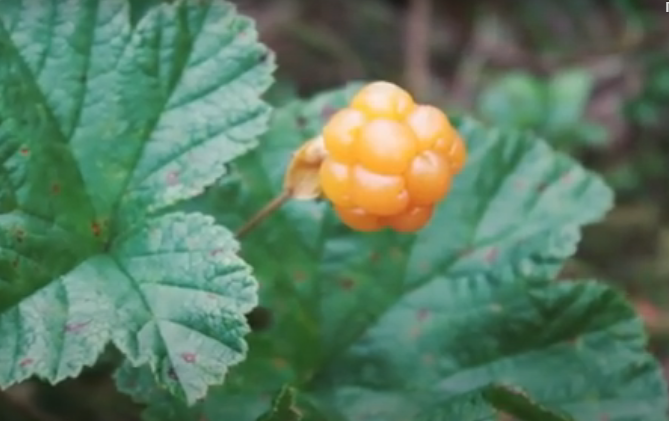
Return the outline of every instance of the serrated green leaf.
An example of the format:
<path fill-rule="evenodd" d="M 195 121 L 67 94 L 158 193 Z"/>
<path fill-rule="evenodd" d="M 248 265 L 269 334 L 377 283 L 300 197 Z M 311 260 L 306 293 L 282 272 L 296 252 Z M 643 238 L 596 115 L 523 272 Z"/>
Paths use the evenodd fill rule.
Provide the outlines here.
<path fill-rule="evenodd" d="M 123 226 L 149 210 L 156 211 L 182 199 L 194 196 L 224 173 L 224 164 L 255 146 L 254 138 L 264 131 L 270 109 L 258 98 L 270 83 L 273 66 L 267 63 L 268 51 L 258 43 L 252 21 L 237 15 L 228 2 L 180 1 L 151 8 L 134 27 L 130 22 L 131 2 L 127 0 L 46 1 L 31 5 L 19 0 L 10 0 L 2 3 L 3 89 L 33 92 L 25 96 L 13 95 L 14 101 L 7 100 L 2 112 L 11 114 L 27 108 L 34 113 L 42 112 L 44 123 L 35 126 L 49 125 L 50 140 L 70 149 L 79 166 L 79 174 L 86 184 L 89 201 L 100 219 L 111 219 Z M 22 123 L 21 139 L 6 141 L 16 151 L 22 142 L 41 141 L 45 135 Z"/>
<path fill-rule="evenodd" d="M 173 203 L 196 195 L 226 172 L 225 164 L 257 145 L 255 137 L 265 131 L 270 109 L 260 98 L 271 81 L 272 58 L 259 42 L 252 21 L 237 14 L 230 2 L 183 0 L 136 9 L 139 3 L 128 0 L 39 1 L 8 0 L 0 3 L 0 234 L 0 337 L 0 385 L 5 386 L 35 375 L 53 382 L 78 374 L 84 365 L 90 365 L 110 339 L 135 364 L 149 363 L 165 387 L 191 402 L 204 394 L 208 385 L 221 382 L 228 366 L 242 360 L 246 347 L 242 337 L 247 329 L 243 314 L 256 304 L 255 282 L 247 265 L 236 256 L 238 246 L 228 231 L 202 215 L 157 215 Z"/>
<path fill-rule="evenodd" d="M 503 281 L 488 275 L 434 283 L 415 292 L 396 305 L 328 371 L 326 393 L 350 419 L 371 421 L 376 420 L 410 419 L 425 411 L 428 402 L 468 395 L 493 383 L 502 383 L 521 388 L 541 405 L 560 409 L 580 421 L 598 419 L 621 420 L 666 420 L 667 403 L 666 387 L 658 365 L 645 350 L 646 340 L 641 321 L 623 298 L 608 287 L 591 282 L 568 282 L 554 283 L 538 280 Z M 462 416 L 459 420 L 494 420 L 494 413 L 481 418 L 481 412 L 472 412 L 470 416 Z M 433 419 L 440 411 L 434 409 L 430 412 Z"/>
<path fill-rule="evenodd" d="M 3 340 L 0 344 L 0 376 L 3 384 L 9 384 L 35 374 L 55 382 L 77 374 L 83 366 L 92 364 L 110 339 L 134 365 L 150 364 L 160 383 L 171 392 L 193 402 L 204 395 L 208 385 L 222 383 L 228 367 L 241 361 L 246 353 L 246 344 L 242 337 L 249 331 L 243 315 L 256 305 L 256 282 L 249 266 L 236 256 L 239 246 L 227 229 L 214 225 L 212 217 L 172 213 L 152 220 L 115 240 L 108 252 L 93 256 L 42 289 L 4 312 L 0 318 L 0 330 Z M 49 309 L 48 316 L 43 313 L 45 308 Z"/>

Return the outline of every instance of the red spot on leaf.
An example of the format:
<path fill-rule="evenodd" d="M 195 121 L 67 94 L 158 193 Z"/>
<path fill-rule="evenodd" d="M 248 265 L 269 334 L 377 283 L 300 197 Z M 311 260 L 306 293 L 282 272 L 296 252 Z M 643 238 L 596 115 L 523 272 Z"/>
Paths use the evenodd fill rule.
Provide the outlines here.
<path fill-rule="evenodd" d="M 298 270 L 293 273 L 293 279 L 297 282 L 302 282 L 306 280 L 307 278 L 307 276 L 305 272 L 300 270 Z"/>
<path fill-rule="evenodd" d="M 570 172 L 565 173 L 561 178 L 561 182 L 566 183 L 570 183 L 573 179 L 573 172 L 570 171 Z"/>
<path fill-rule="evenodd" d="M 429 315 L 429 311 L 426 309 L 420 309 L 417 313 L 417 319 L 420 321 L 422 321 L 426 319 Z"/>
<path fill-rule="evenodd" d="M 18 256 L 16 256 L 12 261 L 12 267 L 14 268 L 18 268 L 20 261 Z"/>
<path fill-rule="evenodd" d="M 371 251 L 369 259 L 373 263 L 378 261 L 380 257 L 380 253 L 376 252 L 372 252 Z"/>
<path fill-rule="evenodd" d="M 538 184 L 536 188 L 537 192 L 542 192 L 547 188 L 547 184 L 544 182 L 542 182 Z"/>
<path fill-rule="evenodd" d="M 172 171 L 167 174 L 166 181 L 168 185 L 173 185 L 177 184 L 178 180 L 178 174 L 176 171 Z"/>
<path fill-rule="evenodd" d="M 194 363 L 196 360 L 196 354 L 189 352 L 187 352 L 182 354 L 182 358 L 185 362 L 190 363 Z"/>
<path fill-rule="evenodd" d="M 484 259 L 485 261 L 490 264 L 494 263 L 497 258 L 499 253 L 497 248 L 493 247 L 488 250 L 489 251 L 485 254 Z"/>
<path fill-rule="evenodd" d="M 601 414 L 600 419 L 600 421 L 609 421 L 610 417 L 609 418 L 608 414 Z"/>
<path fill-rule="evenodd" d="M 337 109 L 329 106 L 325 106 L 322 111 L 321 114 L 322 118 L 326 120 L 328 120 L 331 116 L 337 112 Z"/>
<path fill-rule="evenodd" d="M 82 331 L 84 327 L 85 327 L 91 322 L 79 322 L 81 323 L 76 323 L 68 324 L 64 327 L 65 332 L 72 333 L 77 333 Z"/>
<path fill-rule="evenodd" d="M 95 222 L 95 221 L 91 223 L 91 230 L 93 234 L 95 237 L 99 237 L 101 235 L 102 231 L 101 225 L 97 222 Z"/>
<path fill-rule="evenodd" d="M 527 187 L 527 183 L 526 182 L 521 180 L 518 180 L 514 182 L 514 188 L 517 190 L 522 190 L 526 188 Z"/>
<path fill-rule="evenodd" d="M 288 364 L 286 360 L 282 358 L 278 357 L 276 357 L 272 359 L 272 365 L 277 369 L 284 369 Z"/>
<path fill-rule="evenodd" d="M 23 241 L 25 234 L 24 230 L 18 229 L 14 231 L 14 235 L 17 242 L 19 242 L 19 243 Z"/>
<path fill-rule="evenodd" d="M 53 183 L 51 187 L 51 190 L 53 194 L 58 194 L 61 192 L 61 188 L 60 184 L 56 183 Z"/>
<path fill-rule="evenodd" d="M 32 364 L 35 361 L 31 358 L 23 358 L 19 363 L 20 366 L 22 367 L 26 367 Z"/>
<path fill-rule="evenodd" d="M 348 278 L 344 278 L 339 281 L 340 286 L 345 290 L 349 290 L 353 288 L 355 283 L 352 279 Z"/>
<path fill-rule="evenodd" d="M 30 153 L 30 149 L 26 147 L 24 147 L 20 149 L 20 153 L 25 156 L 26 155 L 28 155 Z"/>

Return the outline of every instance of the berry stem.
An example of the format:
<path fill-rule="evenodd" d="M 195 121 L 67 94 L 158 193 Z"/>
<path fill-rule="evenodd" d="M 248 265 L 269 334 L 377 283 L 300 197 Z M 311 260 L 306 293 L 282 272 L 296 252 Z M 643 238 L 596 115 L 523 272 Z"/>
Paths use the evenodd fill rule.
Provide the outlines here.
<path fill-rule="evenodd" d="M 285 190 L 270 201 L 261 209 L 255 214 L 241 227 L 236 231 L 235 235 L 238 240 L 249 232 L 279 208 L 293 196 L 289 190 Z"/>

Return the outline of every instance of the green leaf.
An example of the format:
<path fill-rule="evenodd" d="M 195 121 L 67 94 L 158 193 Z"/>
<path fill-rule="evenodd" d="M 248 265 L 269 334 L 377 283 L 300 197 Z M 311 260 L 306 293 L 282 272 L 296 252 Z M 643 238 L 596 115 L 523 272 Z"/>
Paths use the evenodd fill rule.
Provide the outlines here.
<path fill-rule="evenodd" d="M 208 385 L 222 382 L 227 367 L 243 359 L 246 347 L 242 337 L 247 330 L 243 314 L 256 304 L 256 286 L 248 266 L 236 256 L 238 246 L 228 231 L 202 215 L 163 214 L 167 206 L 196 195 L 226 172 L 226 164 L 257 145 L 256 137 L 265 131 L 270 109 L 260 98 L 272 80 L 272 57 L 259 42 L 251 20 L 237 15 L 230 3 L 187 0 L 156 4 L 139 10 L 131 0 L 44 1 L 36 3 L 8 0 L 0 3 L 0 226 L 0 356 L 0 386 L 6 386 L 34 375 L 56 382 L 79 373 L 84 366 L 92 364 L 107 342 L 112 341 L 135 364 L 149 364 L 165 387 L 191 401 L 203 395 Z"/>
<path fill-rule="evenodd" d="M 292 388 L 284 386 L 277 394 L 272 401 L 272 405 L 269 411 L 258 417 L 257 421 L 300 421 L 302 418 L 301 414 L 295 409 L 295 390 Z"/>
<path fill-rule="evenodd" d="M 496 382 L 524 388 L 538 404 L 565 412 L 583 421 L 605 414 L 612 420 L 663 419 L 667 405 L 664 387 L 657 365 L 646 352 L 642 325 L 621 297 L 601 285 L 590 283 L 556 283 L 552 280 L 568 257 L 574 254 L 582 226 L 600 219 L 612 205 L 612 192 L 600 178 L 532 136 L 505 130 L 489 130 L 468 118 L 455 121 L 469 148 L 470 161 L 427 228 L 414 236 L 389 233 L 364 234 L 352 232 L 339 223 L 326 203 L 291 202 L 245 237 L 244 255 L 261 281 L 261 303 L 274 313 L 274 325 L 250 337 L 250 355 L 229 377 L 223 396 L 216 396 L 216 405 L 238 408 L 235 419 L 252 420 L 260 412 L 253 400 L 289 382 L 310 395 L 328 420 L 406 420 L 419 415 L 432 419 L 448 419 L 444 401 L 461 408 L 467 397 Z M 219 220 L 230 226 L 239 225 L 250 214 L 280 192 L 283 171 L 292 151 L 303 141 L 315 135 L 329 115 L 347 102 L 359 84 L 278 109 L 261 148 L 235 162 L 235 174 L 190 205 L 200 209 L 219 210 Z M 481 420 L 481 413 L 492 414 L 489 403 L 482 401 L 455 419 Z"/>
<path fill-rule="evenodd" d="M 236 256 L 238 245 L 227 229 L 214 225 L 212 217 L 173 213 L 152 220 L 115 240 L 109 251 L 91 257 L 17 305 L 5 311 L 0 319 L 2 383 L 7 384 L 37 374 L 55 382 L 77 374 L 83 366 L 92 364 L 110 339 L 136 365 L 149 363 L 161 383 L 173 393 L 184 396 L 190 403 L 203 396 L 208 385 L 222 383 L 228 366 L 241 362 L 246 352 L 246 344 L 242 338 L 249 331 L 243 314 L 256 305 L 256 282 L 249 266 Z M 43 308 L 50 308 L 48 318 L 43 315 Z"/>
<path fill-rule="evenodd" d="M 254 138 L 264 131 L 269 109 L 258 97 L 270 84 L 272 66 L 265 63 L 269 52 L 257 42 L 252 22 L 235 14 L 232 6 L 225 2 L 180 1 L 173 5 L 165 4 L 150 9 L 135 27 L 129 22 L 130 2 L 126 0 L 71 2 L 48 1 L 39 6 L 29 6 L 18 0 L 9 0 L 2 5 L 3 86 L 7 89 L 31 93 L 5 103 L 3 113 L 14 114 L 26 108 L 42 113 L 53 142 L 69 149 L 79 165 L 79 173 L 88 188 L 89 202 L 101 219 L 117 218 L 119 223 L 129 223 L 147 210 L 155 211 L 184 198 L 192 197 L 223 174 L 224 164 L 255 146 Z M 21 139 L 13 139 L 12 145 L 45 137 L 27 125 L 22 125 Z"/>
<path fill-rule="evenodd" d="M 642 322 L 623 298 L 608 287 L 591 282 L 547 282 L 541 279 L 504 281 L 488 275 L 433 283 L 407 297 L 388 312 L 335 364 L 329 367 L 322 383 L 323 397 L 334 402 L 349 419 L 364 420 L 414 419 L 415 414 L 424 413 L 430 402 L 467 395 L 493 383 L 502 383 L 523 389 L 539 404 L 566 412 L 578 420 L 665 420 L 667 408 L 666 387 L 658 365 L 645 350 L 646 341 Z M 493 413 L 481 418 L 481 413 L 472 412 L 459 420 L 495 419 Z M 438 419 L 439 405 L 434 403 L 427 419 Z"/>

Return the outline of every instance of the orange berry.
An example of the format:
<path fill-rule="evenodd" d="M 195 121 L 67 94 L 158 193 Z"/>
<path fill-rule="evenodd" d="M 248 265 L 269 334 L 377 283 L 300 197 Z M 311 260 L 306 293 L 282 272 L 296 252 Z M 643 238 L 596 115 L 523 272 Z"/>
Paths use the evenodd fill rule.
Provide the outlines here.
<path fill-rule="evenodd" d="M 361 129 L 367 120 L 364 114 L 360 111 L 349 108 L 345 108 L 335 113 L 330 119 L 323 129 L 323 136 L 325 147 L 330 155 L 339 161 L 347 163 L 354 163 L 354 152 L 351 147 L 355 142 Z"/>
<path fill-rule="evenodd" d="M 341 220 L 348 226 L 353 229 L 364 232 L 370 232 L 377 231 L 385 227 L 384 225 L 378 216 L 371 215 L 359 208 L 346 208 L 335 206 L 335 211 Z"/>
<path fill-rule="evenodd" d="M 373 82 L 363 88 L 354 96 L 349 107 L 336 113 L 323 129 L 323 144 L 328 156 L 319 169 L 319 184 L 324 195 L 335 205 L 335 209 L 341 220 L 351 228 L 362 231 L 375 231 L 387 226 L 401 232 L 417 231 L 427 224 L 437 203 L 445 197 L 451 187 L 453 176 L 462 169 L 467 158 L 466 146 L 446 115 L 438 108 L 428 105 L 417 105 L 409 93 L 394 84 L 386 82 Z"/>
<path fill-rule="evenodd" d="M 460 172 L 464 166 L 467 159 L 467 151 L 464 142 L 461 137 L 457 135 L 452 145 L 448 155 L 449 160 L 452 168 L 453 174 L 456 174 Z"/>
<path fill-rule="evenodd" d="M 369 170 L 381 174 L 401 174 L 407 169 L 418 150 L 417 139 L 409 127 L 397 121 L 386 119 L 378 119 L 369 122 L 360 130 L 358 139 L 353 148 L 358 163 L 362 165 Z"/>
<path fill-rule="evenodd" d="M 462 139 L 455 129 L 449 124 L 449 129 L 447 134 L 437 139 L 433 147 L 434 150 L 445 156 L 451 165 L 453 174 L 457 174 L 461 171 L 466 161 L 467 156 L 466 147 Z"/>
<path fill-rule="evenodd" d="M 386 118 L 399 120 L 407 116 L 415 107 L 415 102 L 409 93 L 395 84 L 383 81 L 377 81 L 367 85 L 358 92 L 353 98 L 351 102 L 351 107 L 360 111 L 370 118 Z"/>
<path fill-rule="evenodd" d="M 445 157 L 435 151 L 427 150 L 414 158 L 409 169 L 405 175 L 406 185 L 412 205 L 431 205 L 437 202 L 444 197 L 450 188 L 452 179 L 451 167 Z"/>
<path fill-rule="evenodd" d="M 434 145 L 436 140 L 441 137 L 448 136 L 451 128 L 448 119 L 442 111 L 435 107 L 428 105 L 420 105 L 407 117 L 407 123 L 416 135 L 419 141 L 419 146 L 420 150 L 425 150 L 430 148 Z"/>
<path fill-rule="evenodd" d="M 393 215 L 403 211 L 409 205 L 409 197 L 405 187 L 405 182 L 402 176 L 384 175 L 378 174 L 367 169 L 357 164 L 353 169 L 352 174 L 352 194 L 353 200 L 357 206 L 369 213 L 382 216 L 389 215 Z"/>
<path fill-rule="evenodd" d="M 319 181 L 324 194 L 331 201 L 335 204 L 341 206 L 349 207 L 354 206 L 351 197 L 351 168 L 345 164 L 335 161 L 332 157 L 328 157 L 321 165 L 319 172 Z"/>
<path fill-rule="evenodd" d="M 428 206 L 426 207 L 414 207 L 400 214 L 393 216 L 384 218 L 383 221 L 396 231 L 401 232 L 414 232 L 423 228 L 429 221 L 433 213 L 433 206 Z"/>

